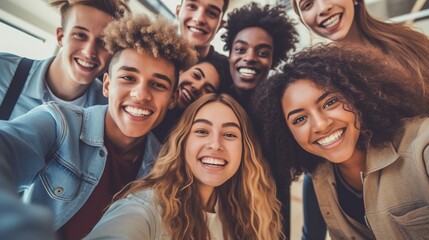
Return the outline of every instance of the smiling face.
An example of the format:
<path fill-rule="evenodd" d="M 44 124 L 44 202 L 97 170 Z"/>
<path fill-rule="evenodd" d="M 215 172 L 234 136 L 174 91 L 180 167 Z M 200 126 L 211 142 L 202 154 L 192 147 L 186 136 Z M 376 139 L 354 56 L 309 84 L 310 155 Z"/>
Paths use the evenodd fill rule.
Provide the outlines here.
<path fill-rule="evenodd" d="M 310 153 L 324 158 L 333 163 L 341 163 L 354 158 L 360 154 L 356 147 L 360 132 L 358 128 L 360 128 L 359 122 L 356 124 L 356 117 L 355 113 L 351 112 L 349 107 L 344 104 L 342 96 L 336 93 L 329 93 L 319 88 L 312 82 L 308 80 L 298 80 L 288 86 L 282 98 L 282 106 L 287 125 L 299 145 L 305 150 Z"/>
<path fill-rule="evenodd" d="M 303 22 L 318 35 L 329 39 L 333 41 L 339 41 L 348 40 L 352 41 L 358 37 L 356 35 L 358 31 L 357 27 L 354 21 L 355 11 L 354 0 L 295 0 L 298 7 Z"/>
<path fill-rule="evenodd" d="M 173 94 L 173 88 L 176 80 L 174 77 L 174 67 L 173 63 L 162 58 L 155 58 L 149 55 L 143 53 L 139 53 L 133 49 L 126 49 L 116 55 L 108 74 L 104 74 L 103 93 L 108 99 L 109 104 L 108 111 L 106 115 L 106 131 L 109 137 L 111 136 L 117 140 L 126 142 L 143 136 L 160 123 L 164 117 L 168 108 L 173 108 L 175 104 L 175 98 Z"/>
<path fill-rule="evenodd" d="M 187 138 L 185 148 L 185 158 L 188 167 L 193 174 L 196 180 L 199 185 L 200 189 L 204 188 L 204 192 L 212 192 L 214 188 L 223 184 L 237 172 L 241 162 L 243 148 L 242 141 L 241 126 L 235 113 L 225 104 L 218 102 L 212 102 L 202 107 L 195 116 L 191 130 Z"/>
<path fill-rule="evenodd" d="M 99 75 L 105 72 L 112 55 L 104 48 L 102 37 L 104 28 L 113 20 L 112 16 L 95 8 L 82 5 L 76 5 L 67 12 L 65 24 L 62 28 L 57 28 L 57 41 L 62 48 L 60 53 L 61 67 L 54 72 L 61 73 L 61 81 L 70 84 L 86 85 L 90 83 Z"/>
<path fill-rule="evenodd" d="M 259 27 L 250 27 L 242 30 L 238 33 L 233 42 L 229 58 L 231 76 L 233 80 L 234 86 L 238 92 L 251 90 L 255 87 L 262 81 L 266 79 L 272 66 L 273 50 L 274 52 L 273 39 L 266 31 Z"/>
<path fill-rule="evenodd" d="M 210 44 L 218 30 L 219 30 L 223 23 L 222 21 L 224 0 L 183 0 L 182 5 L 177 6 L 176 11 L 177 18 L 179 21 L 179 25 L 181 33 L 189 43 L 197 48 L 209 48 Z"/>
<path fill-rule="evenodd" d="M 189 104 L 193 102 L 201 96 L 208 93 L 212 93 L 216 92 L 220 85 L 220 77 L 217 71 L 211 63 L 203 62 L 195 65 L 186 71 L 181 73 L 179 79 L 179 87 L 178 85 L 179 96 L 177 106 L 178 108 L 185 109 Z"/>

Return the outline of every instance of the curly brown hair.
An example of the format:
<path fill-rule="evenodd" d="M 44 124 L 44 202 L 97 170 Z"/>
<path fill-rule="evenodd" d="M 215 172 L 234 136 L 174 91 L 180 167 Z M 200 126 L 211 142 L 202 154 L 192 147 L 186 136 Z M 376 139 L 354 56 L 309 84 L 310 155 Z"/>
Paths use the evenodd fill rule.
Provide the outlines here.
<path fill-rule="evenodd" d="M 69 0 L 52 0 L 50 3 L 51 6 L 59 8 L 61 15 L 61 26 L 64 27 L 67 20 L 67 14 L 72 7 L 82 5 L 92 7 L 104 12 L 110 15 L 115 18 L 119 18 L 124 16 L 125 14 L 132 13 L 127 3 L 127 0 Z"/>
<path fill-rule="evenodd" d="M 220 38 L 225 42 L 224 50 L 230 52 L 235 38 L 240 31 L 246 28 L 253 27 L 259 27 L 265 30 L 272 37 L 274 50 L 273 53 L 273 63 L 272 67 L 275 68 L 282 60 L 286 62 L 288 53 L 291 49 L 295 49 L 295 45 L 298 41 L 298 35 L 294 27 L 295 23 L 286 15 L 286 9 L 281 5 L 277 5 L 273 6 L 269 5 L 261 6 L 254 2 L 252 2 L 238 9 L 234 9 L 230 14 L 229 12 L 227 23 L 225 27 L 226 31 Z"/>
<path fill-rule="evenodd" d="M 134 49 L 138 52 L 148 54 L 156 58 L 161 57 L 173 62 L 175 67 L 175 78 L 178 79 L 179 72 L 186 69 L 195 64 L 197 60 L 196 53 L 183 37 L 179 36 L 177 32 L 177 27 L 166 19 L 158 15 L 154 20 L 143 14 L 138 15 L 129 15 L 112 22 L 106 27 L 104 39 L 106 49 L 114 55 L 110 63 L 109 72 L 118 55 L 122 50 L 130 48 Z"/>
<path fill-rule="evenodd" d="M 393 69 L 385 59 L 374 53 L 355 48 L 340 48 L 333 45 L 319 45 L 296 54 L 289 63 L 284 66 L 283 73 L 276 74 L 263 84 L 258 85 L 252 100 L 251 111 L 263 142 L 264 149 L 268 159 L 274 160 L 272 166 L 285 174 L 291 174 L 292 179 L 296 179 L 303 171 L 312 171 L 322 159 L 305 151 L 295 140 L 287 126 L 282 108 L 281 99 L 287 87 L 297 81 L 303 79 L 311 81 L 322 90 L 339 93 L 344 97 L 344 101 L 356 115 L 356 120 L 361 122 L 360 135 L 357 148 L 364 149 L 370 141 L 371 146 L 376 146 L 392 139 L 402 128 L 401 119 L 427 114 L 429 110 L 427 107 L 429 102 L 428 96 L 423 94 L 414 79 L 404 77 L 402 73 Z"/>

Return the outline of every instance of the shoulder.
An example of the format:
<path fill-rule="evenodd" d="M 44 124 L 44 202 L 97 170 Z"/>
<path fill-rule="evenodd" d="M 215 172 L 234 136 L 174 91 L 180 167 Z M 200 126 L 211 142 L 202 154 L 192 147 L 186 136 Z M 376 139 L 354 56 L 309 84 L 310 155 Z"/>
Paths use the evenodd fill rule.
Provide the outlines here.
<path fill-rule="evenodd" d="M 112 204 L 100 220 L 86 239 L 112 238 L 117 239 L 156 239 L 160 234 L 162 224 L 160 215 L 153 206 L 152 191 L 150 190 L 143 190 L 143 191 L 130 195 L 123 199 L 121 199 Z"/>
<path fill-rule="evenodd" d="M 414 118 L 410 118 L 402 120 L 403 125 L 403 129 L 396 135 L 393 141 L 395 148 L 401 149 L 408 148 L 412 145 L 425 145 L 425 146 L 429 144 L 429 118 L 425 117 L 418 117 Z"/>

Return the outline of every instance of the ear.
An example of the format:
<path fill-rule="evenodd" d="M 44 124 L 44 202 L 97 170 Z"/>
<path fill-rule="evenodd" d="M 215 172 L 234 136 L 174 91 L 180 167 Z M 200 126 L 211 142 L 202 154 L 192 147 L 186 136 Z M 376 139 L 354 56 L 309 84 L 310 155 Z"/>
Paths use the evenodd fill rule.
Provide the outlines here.
<path fill-rule="evenodd" d="M 109 96 L 109 92 L 110 78 L 109 74 L 106 72 L 105 74 L 104 72 L 103 79 L 103 94 L 106 98 L 107 97 Z"/>
<path fill-rule="evenodd" d="M 177 5 L 176 8 L 176 17 L 177 19 L 180 11 L 181 5 Z"/>
<path fill-rule="evenodd" d="M 219 30 L 223 28 L 225 26 L 226 22 L 225 20 L 221 20 L 221 21 L 217 30 L 216 33 L 220 31 Z"/>
<path fill-rule="evenodd" d="M 168 109 L 171 110 L 175 108 L 177 104 L 179 93 L 179 88 L 177 88 L 176 91 L 174 91 L 172 95 L 168 105 Z"/>
<path fill-rule="evenodd" d="M 62 40 L 64 36 L 64 32 L 62 28 L 61 27 L 57 27 L 56 30 L 56 37 L 58 45 L 61 47 L 63 46 L 62 44 Z"/>

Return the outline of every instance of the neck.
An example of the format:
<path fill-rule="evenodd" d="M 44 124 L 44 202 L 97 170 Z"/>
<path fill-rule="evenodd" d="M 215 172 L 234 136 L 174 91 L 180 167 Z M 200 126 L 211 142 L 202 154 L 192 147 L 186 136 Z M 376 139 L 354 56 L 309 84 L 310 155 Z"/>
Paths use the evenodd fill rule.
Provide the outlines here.
<path fill-rule="evenodd" d="M 363 187 L 363 184 L 361 178 L 361 172 L 364 172 L 366 168 L 366 152 L 364 151 L 356 151 L 356 152 L 352 157 L 352 158 L 340 164 L 338 164 L 338 168 L 345 181 L 352 187 L 357 190 L 362 191 Z"/>
<path fill-rule="evenodd" d="M 199 60 L 206 58 L 208 56 L 210 49 L 210 45 L 206 46 L 195 46 L 195 50 L 197 51 L 198 59 Z"/>
<path fill-rule="evenodd" d="M 144 147 L 140 145 L 144 142 L 144 136 L 140 137 L 125 137 L 123 133 L 117 128 L 110 127 L 112 124 L 110 122 L 111 119 L 109 114 L 106 114 L 106 124 L 105 133 L 107 138 L 111 144 L 117 154 L 121 156 L 124 161 L 133 161 L 137 159 L 141 154 Z"/>
<path fill-rule="evenodd" d="M 361 31 L 358 27 L 355 21 L 354 21 L 347 35 L 340 41 L 339 42 L 340 44 L 349 45 L 351 44 L 356 45 L 363 46 L 367 46 L 371 45 L 369 41 L 365 37 Z"/>
<path fill-rule="evenodd" d="M 214 208 L 217 198 L 217 193 L 214 189 L 214 187 L 201 184 L 199 184 L 199 188 L 204 208 L 203 210 L 207 212 L 214 212 Z"/>
<path fill-rule="evenodd" d="M 89 85 L 84 85 L 77 83 L 68 77 L 68 73 L 65 73 L 65 69 L 62 65 L 67 64 L 62 61 L 61 55 L 61 51 L 55 58 L 49 67 L 45 77 L 46 77 L 46 82 L 49 88 L 54 95 L 59 98 L 66 101 L 71 101 L 76 99 L 83 95 L 87 89 Z"/>

